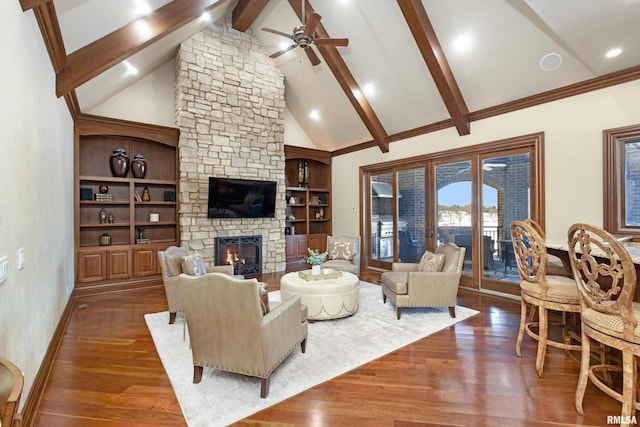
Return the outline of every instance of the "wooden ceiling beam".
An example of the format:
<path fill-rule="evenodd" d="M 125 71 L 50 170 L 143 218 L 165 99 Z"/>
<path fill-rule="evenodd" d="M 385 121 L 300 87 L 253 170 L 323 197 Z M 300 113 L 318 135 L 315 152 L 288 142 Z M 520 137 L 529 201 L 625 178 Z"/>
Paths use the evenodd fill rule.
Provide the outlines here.
<path fill-rule="evenodd" d="M 174 0 L 150 14 L 124 26 L 117 30 L 68 55 L 66 66 L 57 73 L 56 92 L 58 97 L 62 96 L 117 64 L 128 58 L 168 34 L 199 17 L 203 13 L 216 7 L 225 2 L 214 0 Z M 148 32 L 139 32 L 139 25 L 147 28 Z"/>
<path fill-rule="evenodd" d="M 455 126 L 460 136 L 470 134 L 470 121 L 468 117 L 469 112 L 465 102 L 432 26 L 421 0 L 396 0 L 411 31 L 426 64 Z"/>
<path fill-rule="evenodd" d="M 39 6 L 44 5 L 47 3 L 52 3 L 52 0 L 20 0 L 20 3 L 23 11 L 26 11 L 30 9 L 35 8 Z"/>
<path fill-rule="evenodd" d="M 270 0 L 239 0 L 232 13 L 232 26 L 236 31 L 244 32 L 251 26 L 257 17 L 262 11 L 269 1 Z"/>
<path fill-rule="evenodd" d="M 363 93 L 335 46 L 321 46 L 315 45 L 327 65 L 334 75 L 336 79 L 368 130 L 382 152 L 389 152 L 389 146 L 386 131 L 375 113 L 373 109 L 364 96 L 355 96 Z M 299 18 L 302 19 L 302 3 L 298 0 L 287 0 Z M 328 38 L 330 37 L 321 23 L 316 27 L 315 34 L 321 38 Z M 305 0 L 305 12 L 307 16 L 314 10 L 307 0 Z"/>
<path fill-rule="evenodd" d="M 67 57 L 55 8 L 53 2 L 40 2 L 40 4 L 34 6 L 33 11 L 50 58 L 53 68 L 56 73 L 67 65 Z"/>

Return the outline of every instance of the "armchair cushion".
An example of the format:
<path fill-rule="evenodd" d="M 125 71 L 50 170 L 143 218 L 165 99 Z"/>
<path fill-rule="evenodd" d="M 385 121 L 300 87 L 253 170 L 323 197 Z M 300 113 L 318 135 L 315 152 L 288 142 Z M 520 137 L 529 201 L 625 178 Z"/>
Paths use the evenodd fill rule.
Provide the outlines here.
<path fill-rule="evenodd" d="M 423 255 L 418 265 L 418 271 L 425 272 L 437 272 L 442 271 L 444 264 L 445 258 L 444 254 L 435 254 L 427 250 Z"/>
<path fill-rule="evenodd" d="M 187 256 L 188 252 L 186 248 L 182 247 L 177 247 L 173 246 L 164 251 L 163 250 L 164 257 L 161 257 L 161 267 L 164 277 L 172 277 L 177 276 L 182 273 L 182 261 L 183 257 Z"/>
<path fill-rule="evenodd" d="M 408 289 L 407 286 L 407 282 L 408 276 L 407 272 L 386 272 L 382 277 L 383 285 L 396 294 L 401 295 L 407 294 Z"/>
<path fill-rule="evenodd" d="M 207 272 L 206 267 L 202 258 L 198 253 L 193 255 L 189 255 L 182 258 L 182 272 L 189 275 L 201 276 Z"/>

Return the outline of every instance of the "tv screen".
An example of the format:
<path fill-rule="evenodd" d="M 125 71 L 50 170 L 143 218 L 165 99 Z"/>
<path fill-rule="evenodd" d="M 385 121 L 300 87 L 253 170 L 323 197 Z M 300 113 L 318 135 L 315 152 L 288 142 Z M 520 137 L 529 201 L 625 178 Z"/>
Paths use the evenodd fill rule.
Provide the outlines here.
<path fill-rule="evenodd" d="M 208 218 L 275 218 L 276 181 L 268 181 L 209 177 Z"/>

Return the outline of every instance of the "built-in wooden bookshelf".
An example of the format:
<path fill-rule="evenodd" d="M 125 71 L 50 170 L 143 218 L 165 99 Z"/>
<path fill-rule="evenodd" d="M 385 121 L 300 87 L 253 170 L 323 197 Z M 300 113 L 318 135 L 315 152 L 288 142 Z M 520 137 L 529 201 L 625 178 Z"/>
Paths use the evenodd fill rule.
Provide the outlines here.
<path fill-rule="evenodd" d="M 325 151 L 285 146 L 286 169 L 285 173 L 287 206 L 286 213 L 286 250 L 287 270 L 303 269 L 307 267 L 304 260 L 308 247 L 322 251 L 326 250 L 326 238 L 332 231 L 331 200 L 331 154 Z M 307 170 L 307 183 L 300 184 L 298 177 L 300 168 Z"/>
<path fill-rule="evenodd" d="M 157 252 L 179 242 L 179 230 L 178 215 L 179 210 L 178 191 L 179 166 L 177 148 L 179 131 L 175 129 L 90 116 L 76 119 L 75 126 L 74 172 L 75 182 L 75 244 L 76 260 L 75 279 L 76 287 L 143 281 L 147 279 L 157 280 L 160 276 L 160 267 L 157 262 Z M 127 176 L 114 177 L 110 167 L 110 159 L 115 148 L 122 148 L 127 152 L 130 166 L 136 154 L 143 154 L 147 164 L 145 177 L 135 177 L 129 165 Z M 108 215 L 107 222 L 101 217 L 101 211 Z M 148 193 L 148 200 L 142 200 L 142 193 Z"/>

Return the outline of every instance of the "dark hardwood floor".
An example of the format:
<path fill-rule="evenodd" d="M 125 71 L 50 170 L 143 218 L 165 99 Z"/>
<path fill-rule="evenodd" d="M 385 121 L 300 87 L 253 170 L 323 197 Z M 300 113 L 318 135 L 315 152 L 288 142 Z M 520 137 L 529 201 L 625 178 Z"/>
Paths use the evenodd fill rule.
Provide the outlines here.
<path fill-rule="evenodd" d="M 236 424 L 250 426 L 336 425 L 413 427 L 422 426 L 542 426 L 607 425 L 607 416 L 620 415 L 621 405 L 589 384 L 584 404 L 586 415 L 581 418 L 574 409 L 574 394 L 579 367 L 575 359 L 554 348 L 548 349 L 544 379 L 539 379 L 535 373 L 535 342 L 525 336 L 522 359 L 515 356 L 515 344 L 519 319 L 519 305 L 517 301 L 460 289 L 458 301 L 461 305 L 479 310 L 480 314 L 371 362 L 258 413 Z M 161 363 L 143 318 L 143 314 L 167 310 L 163 287 L 78 298 L 60 347 L 33 425 L 47 427 L 68 426 L 180 426 L 185 424 L 179 404 Z M 380 275 L 374 272 L 364 272 L 361 279 L 376 283 Z M 265 277 L 271 291 L 277 288 L 278 276 Z M 395 316 L 395 311 L 390 305 L 389 316 Z"/>

